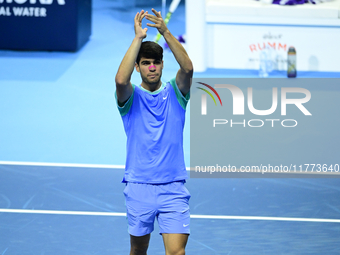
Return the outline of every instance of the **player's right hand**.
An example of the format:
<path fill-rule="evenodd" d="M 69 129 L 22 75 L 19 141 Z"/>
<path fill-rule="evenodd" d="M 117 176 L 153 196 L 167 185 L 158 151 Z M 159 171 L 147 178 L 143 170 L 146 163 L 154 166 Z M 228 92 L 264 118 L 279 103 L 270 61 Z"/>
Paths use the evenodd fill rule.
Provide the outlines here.
<path fill-rule="evenodd" d="M 139 13 L 138 11 L 134 19 L 134 24 L 135 36 L 142 39 L 146 38 L 147 34 L 147 32 L 148 28 L 142 28 L 142 21 L 145 16 L 148 12 L 144 12 L 144 10 L 143 10 Z"/>

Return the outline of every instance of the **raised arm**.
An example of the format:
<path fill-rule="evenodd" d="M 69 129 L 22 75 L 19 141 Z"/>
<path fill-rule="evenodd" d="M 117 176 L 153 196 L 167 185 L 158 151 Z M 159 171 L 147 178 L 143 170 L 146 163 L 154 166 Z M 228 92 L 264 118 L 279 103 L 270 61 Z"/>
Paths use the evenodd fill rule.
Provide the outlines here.
<path fill-rule="evenodd" d="M 134 19 L 134 24 L 135 36 L 120 65 L 115 78 L 117 98 L 118 102 L 122 104 L 128 100 L 131 95 L 133 91 L 132 85 L 130 80 L 134 69 L 136 59 L 141 46 L 142 41 L 146 36 L 147 28 L 142 29 L 142 21 L 147 13 L 143 11 L 137 13 Z"/>
<path fill-rule="evenodd" d="M 155 15 L 147 14 L 145 18 L 155 23 L 153 24 L 147 23 L 148 26 L 157 28 L 159 32 L 164 38 L 169 46 L 175 58 L 180 66 L 180 68 L 177 73 L 176 78 L 176 82 L 180 91 L 181 91 L 184 96 L 190 91 L 191 81 L 193 74 L 193 66 L 191 61 L 187 53 L 184 48 L 181 44 L 171 33 L 168 29 L 162 17 L 161 18 L 161 13 L 156 11 L 157 10 L 151 9 Z"/>

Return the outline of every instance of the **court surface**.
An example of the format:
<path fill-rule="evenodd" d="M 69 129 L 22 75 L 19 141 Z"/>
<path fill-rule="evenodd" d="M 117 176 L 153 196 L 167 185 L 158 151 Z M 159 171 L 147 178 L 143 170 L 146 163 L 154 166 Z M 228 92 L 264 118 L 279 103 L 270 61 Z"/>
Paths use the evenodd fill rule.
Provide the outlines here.
<path fill-rule="evenodd" d="M 284 179 L 189 179 L 187 186 L 192 196 L 190 203 L 192 216 L 191 223 L 191 233 L 187 247 L 187 254 L 339 254 L 340 220 L 339 179 Z M 7 163 L 0 165 L 1 178 L 0 183 L 0 237 L 0 254 L 129 254 L 129 239 L 122 191 L 125 185 L 120 182 L 124 171 L 116 166 L 97 167 L 93 166 L 66 166 L 59 165 L 51 166 L 15 165 Z M 164 250 L 161 237 L 156 223 L 148 254 L 163 254 Z"/>
<path fill-rule="evenodd" d="M 51 254 L 116 254 L 129 254 L 129 237 L 126 223 L 122 180 L 126 140 L 122 123 L 114 101 L 114 77 L 123 56 L 133 37 L 133 17 L 141 8 L 123 9 L 116 1 L 104 0 L 93 0 L 93 33 L 90 41 L 78 53 L 52 52 L 26 52 L 0 51 L 0 114 L 1 118 L 0 133 L 0 255 Z M 190 178 L 186 185 L 192 196 L 190 203 L 192 217 L 191 222 L 191 233 L 187 247 L 187 254 L 340 254 L 340 179 L 199 179 Z M 221 70 L 209 69 L 203 73 L 195 73 L 195 77 L 258 77 L 258 72 L 250 70 Z M 173 16 L 168 26 L 175 36 L 185 33 L 185 11 L 183 3 Z M 167 80 L 172 79 L 179 67 L 170 52 L 165 51 L 163 78 Z M 148 254 L 165 254 L 162 240 L 156 223 Z M 189 111 L 184 132 L 185 161 L 189 165 L 190 155 Z M 298 72 L 299 77 L 340 77 L 338 73 Z M 285 77 L 285 73 L 273 72 L 271 77 Z M 139 75 L 135 72 L 131 80 L 139 84 Z M 149 39 L 153 40 L 156 33 L 150 29 Z"/>

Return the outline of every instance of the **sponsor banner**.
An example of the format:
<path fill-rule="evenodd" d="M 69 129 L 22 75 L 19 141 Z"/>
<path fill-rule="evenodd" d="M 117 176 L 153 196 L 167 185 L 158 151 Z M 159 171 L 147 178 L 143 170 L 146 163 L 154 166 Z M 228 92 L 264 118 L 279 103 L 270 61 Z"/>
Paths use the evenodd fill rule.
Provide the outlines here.
<path fill-rule="evenodd" d="M 204 178 L 221 178 L 225 177 L 238 178 L 277 178 L 281 177 L 296 178 L 314 177 L 319 178 L 335 178 L 340 177 L 340 163 L 338 155 L 340 119 L 338 117 L 340 90 L 340 79 L 284 79 L 208 78 L 194 78 L 191 90 L 190 115 L 190 159 L 191 177 Z"/>
<path fill-rule="evenodd" d="M 0 49 L 7 49 L 32 50 L 59 50 L 74 51 L 80 48 L 88 40 L 91 33 L 91 0 L 77 0 L 73 1 L 67 0 L 0 0 L 0 32 L 2 39 L 0 42 Z"/>
<path fill-rule="evenodd" d="M 53 4 L 53 0 L 38 0 L 39 5 L 37 8 L 37 0 L 0 0 L 0 4 L 2 4 L 2 6 L 0 6 L 0 16 L 9 16 L 34 17 L 47 17 L 47 9 L 46 7 Z M 57 0 L 54 2 L 56 2 L 60 5 L 65 5 L 65 0 Z"/>
<path fill-rule="evenodd" d="M 297 67 L 297 71 L 330 71 L 339 72 L 340 68 L 337 63 L 340 56 L 337 43 L 340 39 L 340 27 L 294 26 L 277 26 L 255 25 L 209 24 L 208 29 L 207 50 L 208 66 L 214 68 L 239 69 L 259 69 L 262 51 L 267 50 L 267 60 L 270 64 L 273 70 L 287 71 L 287 54 L 289 47 L 293 46 L 296 50 Z"/>

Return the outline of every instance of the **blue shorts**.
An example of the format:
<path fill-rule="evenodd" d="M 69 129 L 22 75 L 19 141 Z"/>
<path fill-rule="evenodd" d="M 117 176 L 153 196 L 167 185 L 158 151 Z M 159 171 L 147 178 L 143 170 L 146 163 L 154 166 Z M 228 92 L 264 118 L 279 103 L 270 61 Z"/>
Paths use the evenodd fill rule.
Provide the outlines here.
<path fill-rule="evenodd" d="M 190 234 L 190 217 L 189 204 L 190 194 L 184 185 L 184 181 L 180 181 L 164 184 L 153 184 L 127 183 L 124 192 L 126 202 L 128 225 L 128 233 L 134 236 L 141 236 L 149 234 L 154 230 L 154 221 L 157 217 L 160 233 L 177 233 Z"/>

